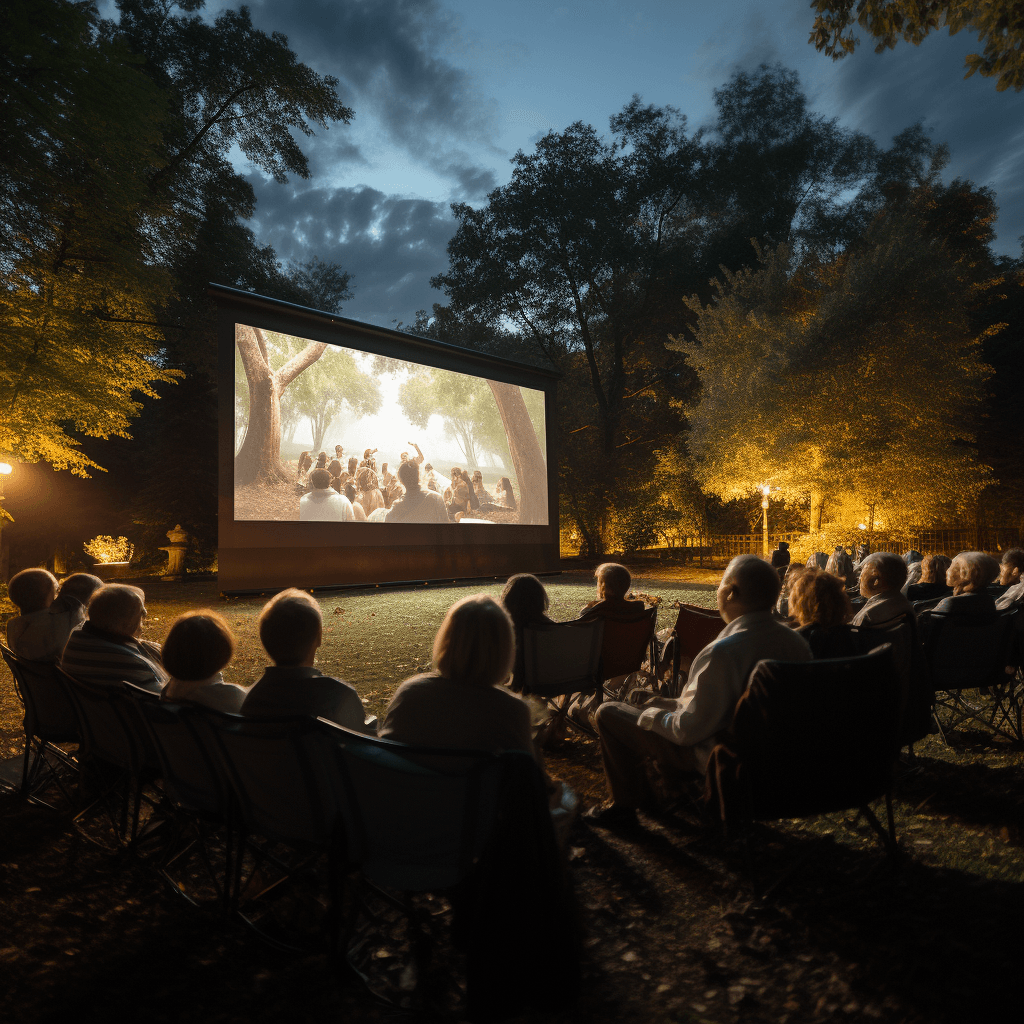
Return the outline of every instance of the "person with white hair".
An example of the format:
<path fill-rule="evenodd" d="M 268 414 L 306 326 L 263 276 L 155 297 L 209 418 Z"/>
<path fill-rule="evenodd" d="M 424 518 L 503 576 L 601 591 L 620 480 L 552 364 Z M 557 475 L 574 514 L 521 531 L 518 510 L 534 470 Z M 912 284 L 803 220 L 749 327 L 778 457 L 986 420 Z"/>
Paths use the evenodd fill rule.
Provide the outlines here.
<path fill-rule="evenodd" d="M 852 626 L 873 626 L 889 622 L 902 616 L 914 616 L 912 604 L 901 591 L 907 577 L 907 566 L 902 557 L 892 552 L 877 552 L 867 556 L 861 564 L 859 583 L 860 594 L 867 600 L 854 617 Z"/>
<path fill-rule="evenodd" d="M 953 588 L 953 594 L 940 601 L 933 609 L 934 613 L 983 615 L 995 615 L 997 609 L 995 598 L 986 590 L 1000 575 L 1000 564 L 993 558 L 982 551 L 962 552 L 955 556 L 947 571 L 946 578 L 947 585 Z"/>
<path fill-rule="evenodd" d="M 705 771 L 711 751 L 730 722 L 736 704 L 744 692 L 755 664 L 762 659 L 802 662 L 812 659 L 808 642 L 788 626 L 775 620 L 772 613 L 781 585 L 777 571 L 769 563 L 753 555 L 741 555 L 730 561 L 717 592 L 718 609 L 726 625 L 720 636 L 696 655 L 690 668 L 687 682 L 679 699 L 655 697 L 642 708 L 619 702 L 603 702 L 596 712 L 596 722 L 611 803 L 593 809 L 585 816 L 595 825 L 612 828 L 636 825 L 636 809 L 656 812 L 657 802 L 647 774 L 645 760 L 652 759 L 666 775 Z"/>
<path fill-rule="evenodd" d="M 69 637 L 60 663 L 63 670 L 75 679 L 118 685 L 123 680 L 160 693 L 169 676 L 162 664 L 159 645 L 140 638 L 146 617 L 145 594 L 140 588 L 123 584 L 105 584 L 93 594 L 88 605 L 88 620 Z"/>

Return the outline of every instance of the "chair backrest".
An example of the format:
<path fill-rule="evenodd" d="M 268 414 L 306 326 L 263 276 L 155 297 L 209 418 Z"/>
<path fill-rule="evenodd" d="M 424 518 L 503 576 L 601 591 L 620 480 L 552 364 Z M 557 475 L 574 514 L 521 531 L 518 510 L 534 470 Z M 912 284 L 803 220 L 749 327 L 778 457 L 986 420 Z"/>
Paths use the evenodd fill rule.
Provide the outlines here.
<path fill-rule="evenodd" d="M 925 660 L 933 691 L 959 690 L 1000 684 L 1007 680 L 1006 667 L 1013 661 L 1014 621 L 1013 612 L 998 612 L 993 615 L 972 615 L 929 612 L 920 617 L 924 646 Z"/>
<path fill-rule="evenodd" d="M 18 693 L 25 707 L 25 730 L 27 735 L 39 737 L 44 740 L 54 742 L 68 742 L 77 741 L 79 737 L 79 725 L 76 710 L 53 663 L 29 661 L 18 657 L 4 645 L 0 644 L 0 653 L 13 675 Z"/>
<path fill-rule="evenodd" d="M 522 630 L 524 675 L 522 693 L 548 697 L 571 693 L 587 692 L 600 688 L 603 682 L 600 670 L 602 639 L 605 626 L 603 618 L 590 621 L 559 623 L 542 627 L 526 627 Z"/>
<path fill-rule="evenodd" d="M 754 818 L 796 817 L 857 807 L 886 793 L 892 785 L 894 763 L 898 753 L 902 691 L 889 643 L 868 654 L 848 659 L 827 659 L 796 663 L 762 660 L 753 671 L 747 690 L 737 704 L 730 738 L 742 766 L 738 777 Z"/>
<path fill-rule="evenodd" d="M 349 857 L 373 883 L 393 888 L 420 891 L 450 887 L 464 878 L 483 849 L 495 821 L 502 756 L 487 752 L 416 747 L 364 735 L 320 718 L 321 750 L 336 768 L 339 803 L 349 841 Z"/>
<path fill-rule="evenodd" d="M 248 831 L 288 843 L 324 846 L 332 842 L 338 823 L 338 811 L 334 789 L 320 768 L 311 738 L 317 731 L 316 720 L 307 716 L 290 716 L 255 718 L 196 708 L 208 725 L 220 766 L 229 782 L 242 823 Z"/>
<path fill-rule="evenodd" d="M 200 710 L 190 705 L 156 699 L 151 692 L 126 682 L 125 688 L 137 702 L 137 708 L 146 728 L 159 764 L 164 791 L 169 798 L 187 811 L 220 817 L 227 812 L 231 786 L 222 770 L 214 749 L 212 737 Z"/>
<path fill-rule="evenodd" d="M 145 757 L 145 746 L 132 714 L 130 700 L 120 682 L 100 683 L 77 680 L 57 667 L 57 671 L 77 711 L 81 731 L 79 748 L 82 754 L 98 758 L 136 773 L 141 767 Z"/>
<path fill-rule="evenodd" d="M 674 629 L 679 654 L 687 658 L 691 661 L 701 650 L 717 638 L 726 625 L 717 609 L 708 609 L 681 603 Z"/>
<path fill-rule="evenodd" d="M 657 616 L 657 605 L 648 609 L 643 616 L 635 619 L 622 619 L 612 616 L 604 616 L 604 629 L 601 653 L 601 673 L 604 680 L 628 674 L 640 668 L 656 630 Z"/>

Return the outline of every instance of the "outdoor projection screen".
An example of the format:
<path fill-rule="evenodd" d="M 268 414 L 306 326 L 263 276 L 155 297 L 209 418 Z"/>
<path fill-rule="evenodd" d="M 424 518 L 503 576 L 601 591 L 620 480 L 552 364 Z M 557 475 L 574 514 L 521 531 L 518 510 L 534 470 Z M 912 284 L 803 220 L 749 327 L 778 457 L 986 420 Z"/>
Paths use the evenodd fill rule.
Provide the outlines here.
<path fill-rule="evenodd" d="M 552 448 L 555 372 L 220 286 L 210 286 L 219 309 L 219 578 L 222 591 L 234 591 L 501 576 L 517 572 L 549 572 L 559 568 L 555 458 Z M 418 464 L 421 486 L 431 496 L 403 495 L 397 468 L 406 459 Z M 460 483 L 462 471 L 478 480 L 475 488 Z"/>

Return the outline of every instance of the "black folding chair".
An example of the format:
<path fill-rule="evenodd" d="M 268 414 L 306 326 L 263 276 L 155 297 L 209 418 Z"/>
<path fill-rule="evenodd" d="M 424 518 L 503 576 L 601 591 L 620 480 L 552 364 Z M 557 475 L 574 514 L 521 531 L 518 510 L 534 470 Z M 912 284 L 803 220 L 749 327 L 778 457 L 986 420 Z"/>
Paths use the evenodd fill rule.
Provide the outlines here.
<path fill-rule="evenodd" d="M 57 671 L 76 709 L 81 731 L 81 740 L 77 759 L 79 767 L 79 802 L 93 785 L 96 789 L 95 798 L 75 815 L 75 822 L 80 823 L 90 811 L 99 805 L 105 813 L 119 845 L 133 846 L 137 837 L 144 785 L 158 774 L 148 738 L 132 699 L 125 690 L 122 680 L 100 683 L 75 679 L 58 667 Z"/>
<path fill-rule="evenodd" d="M 176 892 L 195 906 L 202 902 L 207 892 L 207 880 L 213 887 L 215 896 L 226 910 L 229 906 L 234 865 L 234 821 L 231 786 L 221 767 L 206 720 L 199 706 L 153 699 L 150 692 L 126 682 L 127 692 L 134 697 L 159 763 L 165 806 L 170 812 L 171 826 L 155 868 Z M 205 872 L 199 876 L 189 868 L 196 857 Z M 223 835 L 223 855 L 217 854 L 218 832 Z M 222 869 L 215 867 L 215 859 L 222 859 Z"/>
<path fill-rule="evenodd" d="M 53 784 L 70 804 L 74 799 L 69 785 L 78 775 L 78 764 L 74 757 L 57 744 L 78 744 L 80 733 L 76 710 L 53 663 L 28 661 L 19 657 L 0 643 L 0 653 L 11 671 L 19 697 L 23 703 L 25 740 L 20 793 L 34 802 L 53 806 L 38 796 Z"/>
<path fill-rule="evenodd" d="M 489 908 L 498 903 L 496 914 L 511 934 L 520 935 L 520 914 L 536 929 L 546 908 L 552 915 L 552 931 L 567 923 L 555 905 L 564 891 L 542 772 L 530 753 L 512 751 L 497 755 L 480 751 L 415 747 L 367 736 L 320 719 L 325 754 L 335 760 L 339 807 L 345 820 L 349 856 L 364 886 L 360 906 L 367 912 L 371 895 L 403 915 L 410 929 L 416 988 L 424 996 L 437 936 L 430 934 L 437 902 L 418 903 L 414 894 L 430 893 L 450 899 L 456 912 L 456 923 L 467 958 L 467 1005 L 480 1006 L 498 991 L 506 1002 L 515 998 L 514 989 L 537 983 L 515 960 L 516 952 L 499 949 L 506 937 L 485 918 Z M 353 915 L 343 948 L 349 949 L 349 963 L 373 990 L 375 980 L 366 976 L 368 970 L 379 974 L 377 953 L 390 936 L 378 917 L 369 925 L 377 928 L 377 943 L 366 937 L 349 947 L 358 920 Z M 553 938 L 562 959 L 563 978 L 571 979 L 575 949 L 559 937 L 532 935 L 538 948 Z M 412 986 L 408 976 L 395 978 L 385 987 L 396 990 L 397 999 Z M 507 859 L 532 880 L 509 878 L 510 865 L 494 863 L 495 856 Z M 396 975 L 408 970 L 408 961 L 401 956 L 390 958 Z M 441 967 L 445 982 L 451 985 L 452 965 L 447 959 Z M 368 968 L 359 968 L 358 957 L 365 950 Z M 493 884 L 505 885 L 505 892 L 495 892 Z M 547 966 L 556 955 L 543 953 Z"/>
<path fill-rule="evenodd" d="M 825 659 L 796 663 L 766 660 L 758 663 L 737 706 L 727 738 L 714 749 L 708 765 L 706 799 L 727 830 L 742 835 L 755 894 L 762 896 L 749 839 L 751 822 L 814 816 L 857 808 L 873 829 L 891 858 L 897 853 L 897 842 L 892 807 L 892 793 L 900 736 L 900 713 L 905 697 L 889 643 L 869 654 L 847 659 Z M 887 826 L 883 827 L 869 805 L 880 797 L 885 799 Z M 768 889 L 774 888 L 804 861 L 803 857 Z"/>
<path fill-rule="evenodd" d="M 924 614 L 920 621 L 927 669 L 934 696 L 934 719 L 944 741 L 948 743 L 948 733 L 969 721 L 1015 740 L 1020 740 L 1020 681 L 1016 678 L 1014 649 L 1016 637 L 1015 612 L 1010 610 L 987 615 L 971 615 L 931 612 Z"/>
<path fill-rule="evenodd" d="M 588 696 L 596 693 L 598 704 L 603 698 L 603 678 L 601 656 L 604 623 L 602 618 L 583 622 L 576 621 L 523 629 L 524 664 L 523 695 L 534 695 L 545 702 L 553 712 L 555 730 L 564 722 L 591 736 L 597 735 L 590 726 L 567 715 L 572 695 Z M 557 697 L 564 697 L 561 703 L 556 702 Z"/>
<path fill-rule="evenodd" d="M 316 720 L 307 716 L 255 718 L 204 709 L 200 709 L 221 769 L 230 785 L 236 818 L 234 871 L 229 898 L 239 918 L 269 945 L 286 950 L 304 949 L 320 939 L 322 931 L 334 936 L 341 913 L 343 877 L 347 870 L 343 824 L 335 796 L 337 789 L 326 776 L 315 750 Z M 327 905 L 321 904 L 322 889 L 318 866 L 325 854 Z"/>

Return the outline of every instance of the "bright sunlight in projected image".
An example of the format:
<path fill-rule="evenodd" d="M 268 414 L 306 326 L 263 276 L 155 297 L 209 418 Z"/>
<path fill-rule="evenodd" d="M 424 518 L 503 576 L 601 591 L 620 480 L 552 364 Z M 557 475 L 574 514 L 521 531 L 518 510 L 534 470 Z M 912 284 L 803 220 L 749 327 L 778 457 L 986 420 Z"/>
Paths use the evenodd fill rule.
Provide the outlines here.
<path fill-rule="evenodd" d="M 234 430 L 235 473 L 234 512 L 235 520 L 548 525 L 544 392 L 236 324 Z M 406 460 L 417 468 L 399 469 Z"/>

